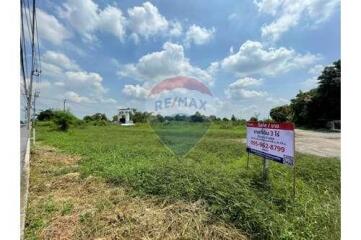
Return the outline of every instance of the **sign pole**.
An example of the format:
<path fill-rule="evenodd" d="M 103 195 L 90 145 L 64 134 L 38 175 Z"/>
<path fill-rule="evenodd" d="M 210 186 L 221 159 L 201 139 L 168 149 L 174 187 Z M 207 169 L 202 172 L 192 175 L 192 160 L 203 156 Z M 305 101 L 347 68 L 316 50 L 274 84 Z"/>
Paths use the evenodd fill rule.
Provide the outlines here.
<path fill-rule="evenodd" d="M 249 169 L 249 151 L 248 151 L 247 164 L 247 169 Z"/>
<path fill-rule="evenodd" d="M 294 158 L 293 165 L 293 199 L 295 199 L 296 191 L 296 158 Z M 293 148 L 295 152 L 295 137 L 293 140 Z"/>
<path fill-rule="evenodd" d="M 293 167 L 293 199 L 295 199 L 296 191 L 296 175 L 295 164 Z"/>
<path fill-rule="evenodd" d="M 268 180 L 268 176 L 269 168 L 268 160 L 264 157 L 263 160 L 263 177 L 266 182 Z"/>

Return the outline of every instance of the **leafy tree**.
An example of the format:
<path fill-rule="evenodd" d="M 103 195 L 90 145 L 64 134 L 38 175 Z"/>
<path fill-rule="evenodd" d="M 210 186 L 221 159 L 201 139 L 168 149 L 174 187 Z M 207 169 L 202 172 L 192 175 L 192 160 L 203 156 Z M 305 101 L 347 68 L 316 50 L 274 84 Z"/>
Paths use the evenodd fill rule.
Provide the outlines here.
<path fill-rule="evenodd" d="M 232 123 L 233 122 L 237 121 L 237 119 L 234 114 L 232 114 L 231 119 Z"/>
<path fill-rule="evenodd" d="M 37 120 L 42 121 L 48 121 L 53 119 L 54 117 L 54 113 L 53 109 L 48 109 L 43 111 L 42 111 L 38 114 L 37 119 Z"/>
<path fill-rule="evenodd" d="M 67 131 L 72 124 L 76 124 L 78 123 L 78 119 L 72 114 L 68 111 L 55 111 L 54 114 L 53 120 L 56 125 L 57 129 L 61 131 Z"/>
<path fill-rule="evenodd" d="M 192 123 L 193 122 L 201 122 L 205 121 L 205 117 L 197 111 L 195 114 L 191 115 L 190 119 Z"/>
<path fill-rule="evenodd" d="M 114 115 L 112 118 L 113 123 L 114 122 L 118 122 L 119 120 L 119 119 L 118 115 Z"/>
<path fill-rule="evenodd" d="M 312 125 L 315 118 L 315 112 L 317 112 L 317 104 L 314 100 L 316 93 L 316 89 L 312 89 L 311 91 L 305 92 L 300 91 L 296 96 L 295 98 L 291 100 L 290 108 L 292 113 L 292 119 L 295 123 L 299 125 L 310 126 Z"/>
<path fill-rule="evenodd" d="M 258 121 L 258 118 L 254 117 L 251 117 L 249 120 L 249 121 L 254 122 Z"/>
<path fill-rule="evenodd" d="M 147 112 L 142 112 L 138 111 L 135 109 L 133 109 L 133 112 L 130 117 L 132 118 L 130 119 L 136 123 L 146 123 L 151 114 Z"/>
<path fill-rule="evenodd" d="M 90 116 L 86 115 L 88 116 L 84 116 L 83 120 L 88 122 L 91 121 L 108 121 L 108 120 L 105 114 L 101 113 L 96 113 Z"/>
<path fill-rule="evenodd" d="M 319 119 L 325 119 L 326 121 L 337 120 L 341 120 L 341 61 L 339 60 L 335 62 L 334 61 L 333 65 L 325 67 L 322 73 L 318 78 L 319 82 L 319 85 L 317 89 L 317 93 L 315 99 L 318 103 L 320 110 L 319 115 Z"/>
<path fill-rule="evenodd" d="M 292 101 L 289 106 L 289 118 L 298 125 L 310 127 L 325 127 L 328 121 L 341 119 L 341 62 L 339 59 L 330 66 L 325 67 L 318 79 L 319 83 L 318 87 L 309 91 L 305 92 L 300 91 Z M 282 107 L 275 108 L 271 110 L 270 114 L 273 119 L 277 121 L 284 118 L 287 111 L 287 106 L 280 106 Z"/>
<path fill-rule="evenodd" d="M 288 105 L 284 105 L 282 106 L 276 107 L 272 109 L 271 108 L 270 115 L 271 117 L 274 121 L 279 122 L 284 122 L 289 120 L 290 116 L 290 107 Z"/>

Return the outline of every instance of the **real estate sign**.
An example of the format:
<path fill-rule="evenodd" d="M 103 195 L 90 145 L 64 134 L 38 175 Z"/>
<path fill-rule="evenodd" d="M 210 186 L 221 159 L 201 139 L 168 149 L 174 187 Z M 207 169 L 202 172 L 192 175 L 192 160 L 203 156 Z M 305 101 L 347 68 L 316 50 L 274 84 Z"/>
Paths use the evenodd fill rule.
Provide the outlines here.
<path fill-rule="evenodd" d="M 292 166 L 294 165 L 295 139 L 294 124 L 292 123 L 274 123 L 252 122 L 247 122 L 247 151 L 254 154 L 280 163 L 285 164 Z"/>

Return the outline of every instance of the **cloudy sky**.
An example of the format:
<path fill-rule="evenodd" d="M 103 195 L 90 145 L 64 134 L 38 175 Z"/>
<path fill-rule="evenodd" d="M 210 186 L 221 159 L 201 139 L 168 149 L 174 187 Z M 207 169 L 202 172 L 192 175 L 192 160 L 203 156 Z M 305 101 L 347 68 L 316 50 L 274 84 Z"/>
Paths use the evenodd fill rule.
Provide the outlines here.
<path fill-rule="evenodd" d="M 165 78 L 179 75 L 194 77 L 207 85 L 217 101 L 218 115 L 227 116 L 234 114 L 238 117 L 247 118 L 257 113 L 262 117 L 267 117 L 271 107 L 287 103 L 301 90 L 307 90 L 315 86 L 317 77 L 323 67 L 340 58 L 340 0 L 267 0 L 191 1 L 187 0 L 139 1 L 131 0 L 111 1 L 78 0 L 56 1 L 45 0 L 39 1 L 37 16 L 42 65 L 42 77 L 37 87 L 40 91 L 38 102 L 38 109 L 59 108 L 63 106 L 63 98 L 67 99 L 67 107 L 78 116 L 99 112 L 104 112 L 110 117 L 115 114 L 118 107 L 133 107 L 141 109 L 152 86 Z"/>

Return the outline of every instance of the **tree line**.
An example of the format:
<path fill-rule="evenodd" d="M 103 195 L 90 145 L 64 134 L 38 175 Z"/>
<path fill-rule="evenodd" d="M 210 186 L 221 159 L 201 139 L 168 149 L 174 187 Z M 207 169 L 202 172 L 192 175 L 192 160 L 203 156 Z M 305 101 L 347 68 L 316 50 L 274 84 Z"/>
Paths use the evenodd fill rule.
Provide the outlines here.
<path fill-rule="evenodd" d="M 318 86 L 315 88 L 305 92 L 301 91 L 291 100 L 290 104 L 276 107 L 270 110 L 270 115 L 273 120 L 278 122 L 291 121 L 297 125 L 312 128 L 322 128 L 327 127 L 328 122 L 335 120 L 341 120 L 341 60 L 337 60 L 331 65 L 324 68 L 321 74 L 318 78 Z"/>

